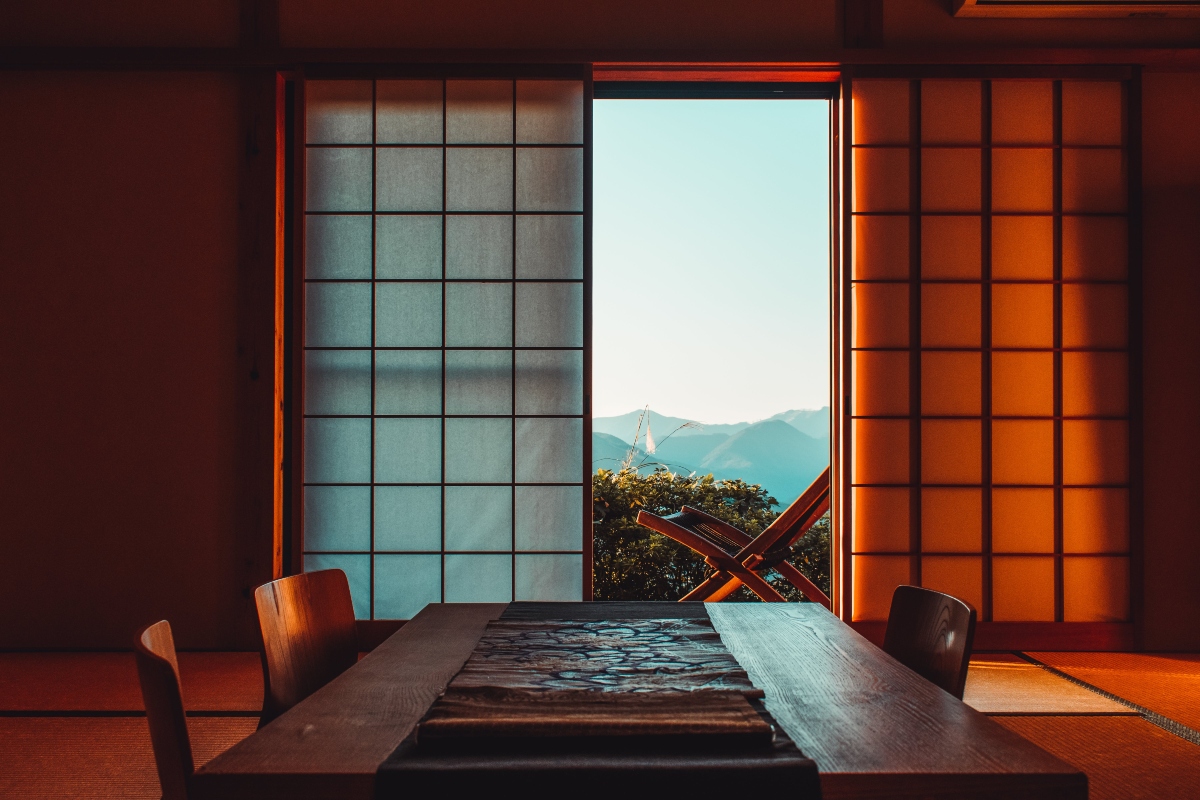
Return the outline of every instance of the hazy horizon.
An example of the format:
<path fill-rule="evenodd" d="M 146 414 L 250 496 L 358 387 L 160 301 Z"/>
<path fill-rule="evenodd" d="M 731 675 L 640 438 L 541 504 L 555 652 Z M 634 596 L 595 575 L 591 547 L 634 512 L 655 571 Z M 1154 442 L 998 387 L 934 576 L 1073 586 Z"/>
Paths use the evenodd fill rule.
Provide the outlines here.
<path fill-rule="evenodd" d="M 671 409 L 671 415 L 719 425 L 765 419 L 782 411 L 829 406 L 829 103 L 820 100 L 599 100 L 594 103 L 593 379 L 592 412 L 595 417 L 617 416 L 645 407 Z"/>

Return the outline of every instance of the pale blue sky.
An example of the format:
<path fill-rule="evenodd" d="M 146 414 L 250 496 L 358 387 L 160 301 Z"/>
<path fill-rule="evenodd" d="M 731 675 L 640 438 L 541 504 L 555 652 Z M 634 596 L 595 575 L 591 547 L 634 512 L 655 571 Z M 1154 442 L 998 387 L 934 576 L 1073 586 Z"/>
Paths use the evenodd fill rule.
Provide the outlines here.
<path fill-rule="evenodd" d="M 828 102 L 820 100 L 598 100 L 594 102 L 594 221 L 593 416 L 613 416 L 647 405 L 655 412 L 713 423 L 755 421 L 792 408 L 818 408 L 829 403 L 829 287 Z"/>

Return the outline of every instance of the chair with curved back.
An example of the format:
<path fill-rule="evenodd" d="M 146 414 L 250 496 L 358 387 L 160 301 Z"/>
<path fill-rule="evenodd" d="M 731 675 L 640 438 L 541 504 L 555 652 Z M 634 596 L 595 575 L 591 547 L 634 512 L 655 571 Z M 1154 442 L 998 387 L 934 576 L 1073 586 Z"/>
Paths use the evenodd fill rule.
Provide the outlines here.
<path fill-rule="evenodd" d="M 299 574 L 276 580 L 258 587 L 255 597 L 263 648 L 264 702 L 260 726 L 267 724 L 342 673 L 357 661 L 358 649 L 355 617 L 347 576 L 339 568 Z"/>
<path fill-rule="evenodd" d="M 163 620 L 141 629 L 135 641 L 134 653 L 162 793 L 163 800 L 186 800 L 188 796 L 188 784 L 194 771 L 194 762 L 182 699 L 177 658 L 171 628 L 167 621 Z"/>
<path fill-rule="evenodd" d="M 920 587 L 901 585 L 894 591 L 885 634 L 884 651 L 923 677 L 961 700 L 963 695 L 973 641 L 977 613 L 968 604 L 952 596 Z"/>

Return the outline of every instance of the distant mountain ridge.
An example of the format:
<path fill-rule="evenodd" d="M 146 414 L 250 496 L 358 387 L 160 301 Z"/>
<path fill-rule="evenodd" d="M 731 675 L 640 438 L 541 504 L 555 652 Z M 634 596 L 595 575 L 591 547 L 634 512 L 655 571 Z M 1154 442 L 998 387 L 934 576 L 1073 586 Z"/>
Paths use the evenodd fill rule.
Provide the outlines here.
<path fill-rule="evenodd" d="M 828 408 L 807 410 L 790 410 L 754 423 L 721 424 L 678 429 L 690 420 L 652 414 L 651 423 L 658 447 L 653 455 L 644 453 L 645 439 L 640 440 L 632 464 L 647 469 L 659 464 L 675 472 L 705 474 L 712 473 L 716 479 L 739 479 L 762 486 L 784 506 L 796 498 L 829 463 Z M 618 469 L 628 454 L 640 411 L 630 414 L 593 420 L 593 469 Z"/>

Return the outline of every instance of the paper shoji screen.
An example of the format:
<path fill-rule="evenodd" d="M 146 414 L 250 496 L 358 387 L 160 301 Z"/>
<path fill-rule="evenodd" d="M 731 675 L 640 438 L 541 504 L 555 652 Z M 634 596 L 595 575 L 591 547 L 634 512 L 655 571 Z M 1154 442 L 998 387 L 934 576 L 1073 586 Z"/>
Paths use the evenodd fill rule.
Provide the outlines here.
<path fill-rule="evenodd" d="M 583 454 L 585 347 L 583 82 L 577 80 L 310 80 L 305 85 L 303 504 L 304 570 L 340 567 L 349 575 L 357 617 L 409 619 L 428 602 L 582 599 L 585 466 Z"/>
<path fill-rule="evenodd" d="M 851 466 L 853 619 L 886 619 L 893 587 L 906 582 L 948 592 L 973 604 L 984 621 L 1121 621 L 1129 619 L 1129 404 L 1126 89 L 1122 82 L 1029 80 L 864 80 L 853 83 L 852 458 Z"/>

